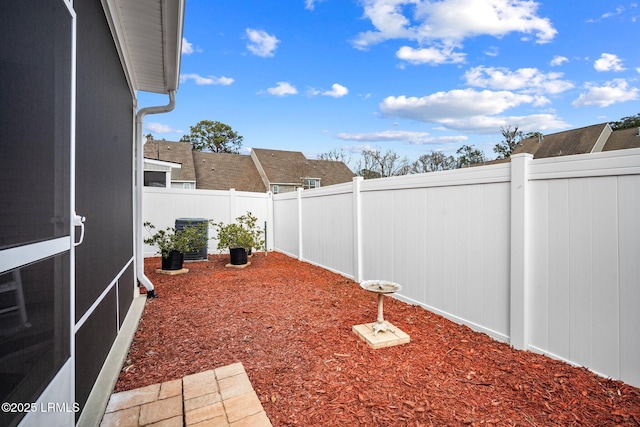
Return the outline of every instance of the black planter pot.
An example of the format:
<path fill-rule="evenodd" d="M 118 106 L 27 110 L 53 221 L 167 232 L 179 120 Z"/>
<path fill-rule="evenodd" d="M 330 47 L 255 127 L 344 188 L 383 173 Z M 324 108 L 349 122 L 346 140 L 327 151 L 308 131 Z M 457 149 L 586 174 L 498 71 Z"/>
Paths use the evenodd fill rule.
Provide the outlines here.
<path fill-rule="evenodd" d="M 162 257 L 162 270 L 180 270 L 183 268 L 184 254 L 178 251 L 174 250 L 169 252 L 169 257 Z"/>
<path fill-rule="evenodd" d="M 233 265 L 242 265 L 247 264 L 248 259 L 246 250 L 243 248 L 230 248 L 230 263 Z"/>

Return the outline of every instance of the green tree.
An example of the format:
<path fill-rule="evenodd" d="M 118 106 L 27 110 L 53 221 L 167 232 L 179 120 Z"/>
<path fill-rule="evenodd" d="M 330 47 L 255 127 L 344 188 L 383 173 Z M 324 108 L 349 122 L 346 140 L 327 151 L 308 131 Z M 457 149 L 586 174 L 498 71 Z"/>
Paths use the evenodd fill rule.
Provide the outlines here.
<path fill-rule="evenodd" d="M 499 128 L 502 134 L 504 139 L 503 141 L 495 145 L 493 149 L 496 154 L 497 152 L 497 159 L 504 159 L 509 158 L 511 154 L 517 146 L 524 138 L 523 132 L 518 129 L 518 126 L 516 126 L 512 129 L 510 125 L 509 126 Z"/>
<path fill-rule="evenodd" d="M 190 126 L 190 133 L 184 136 L 179 140 L 182 142 L 190 142 L 194 151 L 209 151 L 219 153 L 238 153 L 242 145 L 243 137 L 236 132 L 228 125 L 218 121 L 202 120 L 194 126 Z"/>
<path fill-rule="evenodd" d="M 460 168 L 467 166 L 468 167 L 472 164 L 481 164 L 486 161 L 484 153 L 476 148 L 472 145 L 463 145 L 455 152 L 458 154 L 457 163 L 457 167 Z"/>
<path fill-rule="evenodd" d="M 431 150 L 431 153 L 421 155 L 412 165 L 412 173 L 421 173 L 455 169 L 456 167 L 456 159 L 452 156 L 447 156 L 441 152 Z"/>
<path fill-rule="evenodd" d="M 618 121 L 611 122 L 609 123 L 613 130 L 618 130 L 632 128 L 640 127 L 640 113 L 633 116 L 624 117 Z"/>

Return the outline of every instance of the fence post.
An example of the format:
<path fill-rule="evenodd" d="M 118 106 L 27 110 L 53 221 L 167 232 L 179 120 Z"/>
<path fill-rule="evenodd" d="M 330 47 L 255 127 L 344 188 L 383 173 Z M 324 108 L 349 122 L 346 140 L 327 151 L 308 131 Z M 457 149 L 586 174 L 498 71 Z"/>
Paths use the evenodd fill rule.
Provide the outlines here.
<path fill-rule="evenodd" d="M 302 192 L 303 190 L 301 186 L 296 189 L 297 193 L 298 211 L 298 246 L 299 244 L 298 253 L 298 259 L 303 261 L 303 237 L 302 214 Z"/>
<path fill-rule="evenodd" d="M 275 244 L 275 239 L 274 216 L 274 205 L 273 194 L 271 191 L 267 191 L 267 220 L 266 225 L 265 235 L 267 230 L 269 234 L 265 236 L 265 252 L 269 252 L 268 251 L 270 247 L 272 251 Z M 272 242 L 274 243 L 269 243 L 268 240 Z"/>
<path fill-rule="evenodd" d="M 228 223 L 233 223 L 236 217 L 236 197 L 235 190 L 236 189 L 232 188 L 229 191 L 229 219 Z"/>
<path fill-rule="evenodd" d="M 529 236 L 529 199 L 528 178 L 528 167 L 533 157 L 528 152 L 511 156 L 511 185 L 510 248 L 510 344 L 517 349 L 526 349 L 529 342 L 529 276 L 530 268 L 529 245 L 530 241 Z"/>
<path fill-rule="evenodd" d="M 357 283 L 363 280 L 362 239 L 362 223 L 361 200 L 361 195 L 360 190 L 363 177 L 358 176 L 353 178 L 353 185 L 352 189 L 353 199 L 353 226 L 354 234 L 353 239 L 354 261 L 354 279 Z"/>

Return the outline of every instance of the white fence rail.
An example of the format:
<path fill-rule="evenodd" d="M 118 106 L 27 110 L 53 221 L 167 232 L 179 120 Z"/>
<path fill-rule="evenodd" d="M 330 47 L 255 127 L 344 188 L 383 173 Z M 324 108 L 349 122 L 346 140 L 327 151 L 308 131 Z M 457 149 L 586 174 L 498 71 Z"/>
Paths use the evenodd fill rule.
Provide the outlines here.
<path fill-rule="evenodd" d="M 419 175 L 363 181 L 357 177 L 353 183 L 274 196 L 275 249 L 358 280 L 383 279 L 399 283 L 404 287 L 398 298 L 414 303 L 523 349 L 535 350 L 640 387 L 640 168 L 640 149 L 535 160 L 529 155 L 514 156 L 512 163 Z"/>

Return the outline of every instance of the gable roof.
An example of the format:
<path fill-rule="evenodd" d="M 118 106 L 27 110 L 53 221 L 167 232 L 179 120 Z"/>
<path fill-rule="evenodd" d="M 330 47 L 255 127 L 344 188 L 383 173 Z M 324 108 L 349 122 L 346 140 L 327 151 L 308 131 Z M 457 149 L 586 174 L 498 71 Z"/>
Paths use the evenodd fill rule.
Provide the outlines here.
<path fill-rule="evenodd" d="M 607 151 L 640 147 L 640 128 L 633 128 L 617 130 L 613 131 L 603 148 L 603 151 Z"/>
<path fill-rule="evenodd" d="M 547 135 L 545 135 L 541 138 L 535 137 L 524 140 L 513 150 L 512 155 L 522 153 L 528 153 L 533 154 L 534 158 L 542 158 L 589 153 L 593 151 L 598 141 L 610 131 L 610 127 L 607 123 L 603 123 Z"/>
<path fill-rule="evenodd" d="M 351 181 L 356 176 L 342 161 L 322 160 L 308 160 L 308 171 L 307 176 L 311 178 L 321 178 L 321 186 L 327 186 Z"/>
<path fill-rule="evenodd" d="M 301 152 L 261 149 L 252 149 L 251 155 L 192 151 L 190 143 L 150 140 L 144 144 L 144 155 L 145 159 L 176 163 L 181 165 L 179 181 L 195 181 L 197 189 L 222 190 L 235 189 L 239 191 L 256 192 L 266 192 L 272 184 L 288 184 L 292 186 L 302 186 L 301 178 L 319 178 L 321 187 L 351 181 L 355 175 L 343 162 L 323 160 L 308 160 Z"/>
<path fill-rule="evenodd" d="M 179 180 L 190 181 L 196 181 L 196 174 L 194 166 L 191 144 L 187 142 L 177 142 L 152 140 L 146 142 L 144 146 L 144 158 L 182 164 Z"/>
<path fill-rule="evenodd" d="M 264 174 L 268 184 L 282 184 L 301 185 L 301 178 L 319 178 L 322 186 L 332 185 L 351 181 L 355 175 L 343 162 L 326 160 L 311 160 L 306 158 L 302 152 L 252 148 L 252 154 Z"/>
<path fill-rule="evenodd" d="M 196 174 L 197 189 L 222 190 L 228 190 L 233 188 L 239 191 L 258 192 L 264 192 L 267 190 L 250 156 L 237 154 L 203 152 L 193 151 L 193 158 Z"/>
<path fill-rule="evenodd" d="M 256 158 L 257 162 L 262 169 L 269 183 L 274 184 L 300 184 L 301 177 L 308 176 L 306 172 L 308 162 L 302 152 L 253 148 L 251 156 Z"/>

